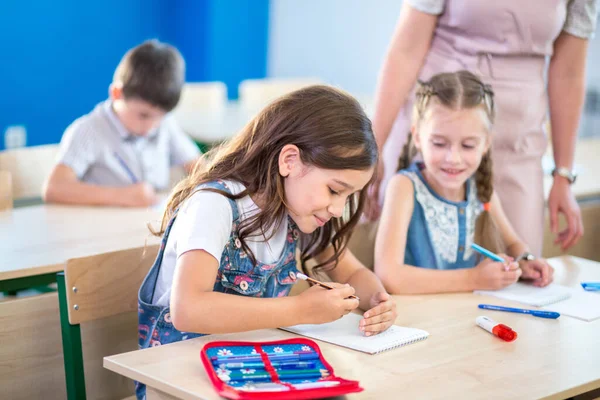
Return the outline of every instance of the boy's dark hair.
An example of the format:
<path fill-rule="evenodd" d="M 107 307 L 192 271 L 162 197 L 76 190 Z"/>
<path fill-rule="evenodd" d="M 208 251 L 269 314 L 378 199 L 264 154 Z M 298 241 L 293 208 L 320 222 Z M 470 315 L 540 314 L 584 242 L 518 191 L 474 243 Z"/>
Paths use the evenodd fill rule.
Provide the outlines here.
<path fill-rule="evenodd" d="M 180 98 L 182 88 L 185 81 L 185 63 L 179 51 L 173 46 L 154 40 L 148 40 L 128 51 L 121 60 L 114 73 L 113 82 L 121 84 L 124 98 L 137 98 L 147 102 L 168 112 L 175 108 Z"/>

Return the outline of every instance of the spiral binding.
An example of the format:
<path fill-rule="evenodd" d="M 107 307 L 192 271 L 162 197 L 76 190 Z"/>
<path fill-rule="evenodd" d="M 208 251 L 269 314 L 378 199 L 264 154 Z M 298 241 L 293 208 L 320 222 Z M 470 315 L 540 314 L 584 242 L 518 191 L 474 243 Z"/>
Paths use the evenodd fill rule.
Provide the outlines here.
<path fill-rule="evenodd" d="M 538 303 L 540 307 L 541 306 L 545 306 L 553 304 L 569 299 L 571 296 L 571 294 L 569 293 L 564 293 L 564 294 L 560 296 L 545 302 Z"/>
<path fill-rule="evenodd" d="M 393 345 L 376 352 L 375 354 L 401 347 L 424 340 L 428 338 L 428 335 L 422 334 L 416 334 L 400 342 L 398 342 Z"/>

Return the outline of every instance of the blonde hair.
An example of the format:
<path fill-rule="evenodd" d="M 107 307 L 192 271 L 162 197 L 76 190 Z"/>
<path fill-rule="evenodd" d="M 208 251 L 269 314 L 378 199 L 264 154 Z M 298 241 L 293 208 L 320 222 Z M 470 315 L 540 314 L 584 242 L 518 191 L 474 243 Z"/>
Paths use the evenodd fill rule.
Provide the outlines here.
<path fill-rule="evenodd" d="M 493 123 L 495 118 L 494 99 L 494 94 L 491 86 L 483 83 L 475 74 L 464 70 L 451 73 L 443 73 L 435 75 L 427 82 L 419 82 L 416 92 L 416 98 L 413 109 L 412 120 L 413 125 L 418 125 L 425 116 L 432 99 L 436 99 L 439 104 L 454 110 L 481 108 L 485 111 L 490 127 Z M 489 212 L 485 209 L 477 219 L 475 231 L 475 242 L 495 252 L 502 252 L 506 250 L 498 230 Z M 491 154 L 489 149 L 483 156 L 480 164 L 474 176 L 478 198 L 481 203 L 488 204 L 491 200 L 493 192 L 493 172 Z M 399 160 L 398 169 L 404 169 L 408 167 L 417 153 L 411 134 L 408 139 L 404 146 Z"/>

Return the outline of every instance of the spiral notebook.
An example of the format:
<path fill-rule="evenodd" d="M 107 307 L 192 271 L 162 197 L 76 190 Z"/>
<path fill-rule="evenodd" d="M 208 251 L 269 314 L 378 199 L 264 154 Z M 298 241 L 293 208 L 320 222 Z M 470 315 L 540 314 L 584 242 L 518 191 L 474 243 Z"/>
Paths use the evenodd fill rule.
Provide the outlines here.
<path fill-rule="evenodd" d="M 559 285 L 554 283 L 542 288 L 537 287 L 527 284 L 518 282 L 503 289 L 494 291 L 486 291 L 480 290 L 473 292 L 477 294 L 488 295 L 508 300 L 516 301 L 528 305 L 540 307 L 556 303 L 571 298 L 571 292 L 569 288 Z"/>
<path fill-rule="evenodd" d="M 363 335 L 359 328 L 359 322 L 363 317 L 357 314 L 351 313 L 340 319 L 330 323 L 317 325 L 305 324 L 279 328 L 284 330 L 315 339 L 352 349 L 371 354 L 377 354 L 381 352 L 400 347 L 425 339 L 429 336 L 429 333 L 420 329 L 404 327 L 393 325 L 387 330 L 377 335 L 369 337 Z"/>

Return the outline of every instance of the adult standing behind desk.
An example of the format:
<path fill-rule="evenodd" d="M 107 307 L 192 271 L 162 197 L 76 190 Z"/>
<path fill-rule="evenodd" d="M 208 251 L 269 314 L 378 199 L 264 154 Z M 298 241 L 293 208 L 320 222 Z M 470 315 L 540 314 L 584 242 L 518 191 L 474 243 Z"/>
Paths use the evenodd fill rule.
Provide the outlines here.
<path fill-rule="evenodd" d="M 496 2 L 472 0 L 405 0 L 379 81 L 374 119 L 374 128 L 379 147 L 383 149 L 383 165 L 379 166 L 381 180 L 374 186 L 367 212 L 369 218 L 374 219 L 378 217 L 386 183 L 397 171 L 398 159 L 410 128 L 413 89 L 417 79 L 426 80 L 435 74 L 466 69 L 478 74 L 487 83 L 492 85 L 496 94 L 497 117 L 492 152 L 495 169 L 495 187 L 509 219 L 522 239 L 529 244 L 536 255 L 540 255 L 542 247 L 544 212 L 542 157 L 547 146 L 547 139 L 543 128 L 549 106 L 554 157 L 557 168 L 549 200 L 551 229 L 557 235 L 556 240 L 565 249 L 575 244 L 584 232 L 581 214 L 570 187 L 577 130 L 583 102 L 585 82 L 585 63 L 589 38 L 593 35 L 596 23 L 597 0 L 505 0 Z M 558 213 L 563 213 L 569 226 L 562 232 L 558 232 Z M 545 86 L 546 56 L 550 59 Z"/>
<path fill-rule="evenodd" d="M 120 206 L 149 206 L 157 201 L 156 191 L 169 189 L 170 166 L 181 165 L 189 172 L 193 167 L 200 154 L 198 148 L 167 113 L 177 105 L 185 78 L 185 63 L 179 52 L 172 46 L 151 39 L 127 52 L 116 69 L 112 83 L 109 88 L 109 99 L 97 105 L 92 112 L 78 119 L 68 127 L 61 141 L 57 164 L 46 181 L 43 192 L 45 201 L 59 203 Z"/>

